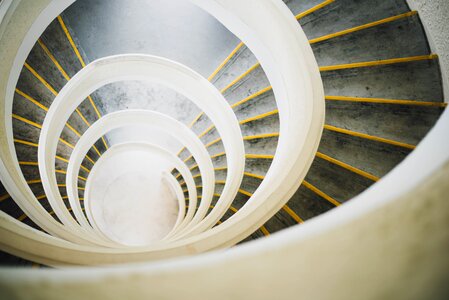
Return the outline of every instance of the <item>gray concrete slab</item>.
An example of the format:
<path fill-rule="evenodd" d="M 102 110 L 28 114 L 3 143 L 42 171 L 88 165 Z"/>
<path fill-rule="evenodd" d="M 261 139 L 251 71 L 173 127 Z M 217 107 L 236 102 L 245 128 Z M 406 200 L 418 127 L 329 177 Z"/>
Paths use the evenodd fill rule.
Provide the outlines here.
<path fill-rule="evenodd" d="M 342 36 L 317 43 L 311 45 L 316 59 L 320 66 L 326 66 L 380 60 L 426 55 L 430 53 L 427 41 L 424 34 L 422 26 L 417 15 L 358 31 Z"/>
<path fill-rule="evenodd" d="M 326 95 L 381 98 L 394 99 L 412 100 L 434 102 L 443 102 L 443 94 L 439 67 L 437 59 L 429 60 L 362 68 L 349 69 L 324 72 L 321 73 Z"/>
<path fill-rule="evenodd" d="M 389 1 L 377 0 L 338 0 L 301 19 L 300 23 L 304 31 L 309 39 L 315 38 L 351 28 L 407 12 L 409 9 L 404 0 L 393 0 Z"/>
<path fill-rule="evenodd" d="M 68 25 L 76 34 L 77 39 L 89 60 L 92 61 L 98 58 L 125 53 L 141 53 L 162 56 L 182 63 L 190 67 L 207 78 L 214 70 L 228 55 L 238 43 L 238 39 L 215 19 L 188 1 L 176 0 L 169 1 L 157 0 L 130 0 L 126 1 L 114 0 L 78 0 L 63 13 Z"/>

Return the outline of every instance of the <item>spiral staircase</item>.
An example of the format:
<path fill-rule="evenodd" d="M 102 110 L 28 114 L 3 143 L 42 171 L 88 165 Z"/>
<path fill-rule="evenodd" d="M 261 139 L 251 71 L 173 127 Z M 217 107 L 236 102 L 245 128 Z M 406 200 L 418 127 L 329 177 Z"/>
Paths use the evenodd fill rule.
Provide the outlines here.
<path fill-rule="evenodd" d="M 231 37 L 229 43 L 202 60 L 214 70 L 206 75 L 161 55 L 128 53 L 104 57 L 88 57 L 92 50 L 78 38 L 73 16 L 93 3 L 69 6 L 75 1 L 1 1 L 2 20 L 0 34 L 2 57 L 2 128 L 0 204 L 1 298 L 44 298 L 100 296 L 114 298 L 151 296 L 165 299 L 203 297 L 218 299 L 270 299 L 301 294 L 307 299 L 389 298 L 400 299 L 445 298 L 449 292 L 442 279 L 448 270 L 447 200 L 448 157 L 446 104 L 443 91 L 446 74 L 428 38 L 418 12 L 411 9 L 405 0 L 317 0 L 191 1 L 226 27 L 219 38 Z M 107 228 L 125 219 L 105 220 L 105 193 L 120 177 L 129 179 L 114 189 L 130 189 L 139 176 L 128 178 L 126 171 L 151 170 L 151 156 L 165 162 L 165 171 L 158 175 L 176 210 L 157 240 L 130 246 Z M 128 89 L 140 89 L 138 81 L 147 82 L 164 97 L 136 103 L 125 95 Z M 414 263 L 425 271 L 409 277 Z M 176 142 L 166 143 L 153 135 L 163 135 Z M 391 266 L 384 277 L 377 272 Z M 357 282 L 357 288 L 343 285 Z M 150 132 L 148 139 L 138 135 Z M 120 157 L 129 159 L 121 164 Z"/>

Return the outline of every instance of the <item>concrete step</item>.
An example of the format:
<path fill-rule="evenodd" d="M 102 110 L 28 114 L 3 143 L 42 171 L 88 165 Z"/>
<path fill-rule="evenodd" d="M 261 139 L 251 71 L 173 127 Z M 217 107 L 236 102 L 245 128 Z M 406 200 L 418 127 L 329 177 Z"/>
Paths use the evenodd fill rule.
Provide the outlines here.
<path fill-rule="evenodd" d="M 426 55 L 430 54 L 430 50 L 424 34 L 423 28 L 417 15 L 411 15 L 397 20 L 332 38 L 313 43 L 312 47 L 316 60 L 320 66 L 326 66 L 371 61 Z"/>
<path fill-rule="evenodd" d="M 322 8 L 300 19 L 299 22 L 307 36 L 310 39 L 316 38 L 358 26 L 408 12 L 409 8 L 404 0 L 393 0 L 389 1 L 377 0 L 337 0 Z"/>
<path fill-rule="evenodd" d="M 235 79 L 257 63 L 257 59 L 249 49 L 244 45 L 239 44 L 235 46 L 237 50 L 231 55 L 225 65 L 221 69 L 214 77 L 211 82 L 217 87 L 217 89 L 221 90 L 231 83 Z"/>

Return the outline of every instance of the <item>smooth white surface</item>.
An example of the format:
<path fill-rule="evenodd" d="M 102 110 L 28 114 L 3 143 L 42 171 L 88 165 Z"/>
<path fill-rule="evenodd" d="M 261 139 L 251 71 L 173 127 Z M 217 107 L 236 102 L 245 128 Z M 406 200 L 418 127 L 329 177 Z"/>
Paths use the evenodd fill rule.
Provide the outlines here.
<path fill-rule="evenodd" d="M 115 145 L 108 149 L 97 162 L 90 174 L 86 186 L 85 199 L 84 206 L 91 225 L 100 233 L 109 231 L 107 227 L 97 225 L 98 218 L 94 217 L 92 206 L 96 202 L 90 200 L 96 196 L 91 194 L 93 190 L 103 189 L 104 194 L 106 187 L 104 182 L 109 182 L 108 174 L 105 174 L 105 178 L 96 183 L 98 169 L 102 170 L 102 165 L 117 154 L 128 155 L 126 151 L 137 151 L 147 153 L 151 153 L 158 158 L 167 162 L 167 164 L 161 168 L 160 172 L 155 179 L 161 180 L 161 184 L 167 185 L 171 192 L 172 198 L 177 198 L 178 202 L 178 210 L 175 225 L 171 224 L 166 227 L 154 238 L 150 238 L 150 241 L 158 240 L 167 235 L 169 229 L 172 228 L 171 232 L 178 228 L 184 219 L 188 217 L 192 219 L 193 209 L 186 217 L 185 208 L 186 208 L 184 194 L 179 184 L 169 172 L 173 169 L 177 169 L 182 176 L 186 179 L 188 192 L 189 197 L 194 197 L 191 199 L 196 199 L 197 193 L 194 180 L 188 168 L 182 160 L 174 154 L 159 146 L 143 142 L 129 142 Z M 161 219 L 162 215 L 155 216 L 155 220 L 148 220 L 155 226 L 160 226 L 155 222 L 166 223 L 168 218 Z M 68 189 L 69 197 L 74 197 L 72 185 L 68 182 Z M 145 231 L 151 234 L 155 232 L 152 228 L 145 227 L 139 229 Z M 166 207 L 169 203 L 158 201 L 155 205 Z M 136 169 L 140 168 L 139 161 L 136 161 Z M 129 193 L 140 192 L 137 186 L 135 190 Z M 127 194 L 125 193 L 122 198 L 127 199 Z M 98 198 L 103 198 L 100 191 Z M 164 213 L 169 213 L 166 208 Z M 123 166 L 125 170 L 129 166 Z M 135 218 L 131 214 L 130 219 Z M 155 163 L 160 165 L 160 161 Z M 110 174 L 114 174 L 112 169 Z M 119 174 L 123 170 L 118 170 Z M 99 215 L 101 219 L 101 210 Z M 112 175 L 113 178 L 118 176 Z M 161 210 L 158 206 L 157 210 Z"/>
<path fill-rule="evenodd" d="M 110 250 L 106 251 L 97 247 L 77 247 L 37 235 L 29 231 L 23 232 L 16 222 L 10 223 L 8 218 L 2 218 L 4 229 L 14 228 L 14 247 L 20 247 L 19 241 L 23 241 L 29 246 L 38 241 L 42 250 L 37 253 L 26 253 L 28 258 L 44 260 L 46 264 L 73 263 L 85 264 L 115 262 L 120 260 L 135 261 L 169 257 L 176 255 L 201 252 L 230 246 L 243 239 L 270 218 L 289 198 L 296 190 L 308 170 L 319 142 L 324 116 L 324 98 L 318 68 L 306 37 L 292 14 L 282 2 L 271 0 L 241 2 L 236 0 L 220 1 L 194 1 L 201 7 L 215 16 L 226 26 L 236 33 L 258 58 L 272 84 L 278 103 L 281 125 L 280 138 L 276 155 L 271 168 L 261 186 L 248 203 L 228 221 L 196 237 L 173 243 L 168 247 L 152 247 L 135 251 Z M 62 129 L 61 124 L 68 118 L 62 113 L 59 121 L 43 130 L 46 135 L 50 129 L 55 138 L 49 138 L 48 142 L 53 143 Z M 223 119 L 218 119 L 213 122 L 219 127 L 218 123 L 223 122 L 224 130 L 219 129 L 227 154 L 236 153 L 237 149 L 226 147 L 226 137 L 230 124 Z M 216 109 L 219 118 L 230 111 L 231 117 L 235 117 L 227 104 L 223 108 L 214 103 L 204 111 Z M 228 162 L 228 182 L 240 182 L 240 178 L 231 178 L 240 172 L 229 171 L 233 161 Z M 107 69 L 106 75 L 115 75 L 124 80 L 124 74 L 116 74 L 121 70 Z M 92 91 L 85 87 L 80 87 L 80 100 Z M 142 70 L 142 62 L 133 65 L 133 73 Z M 52 257 L 41 257 L 47 255 L 46 246 L 51 248 Z M 67 107 L 70 112 L 77 106 L 76 102 L 74 107 Z M 179 84 L 184 81 L 170 78 Z M 49 114 L 58 110 L 50 108 Z M 51 168 L 52 162 L 44 162 Z M 39 146 L 47 147 L 45 142 Z M 166 74 L 159 72 L 158 77 Z M 257 15 L 253 10 L 257 6 Z M 238 129 L 238 133 L 241 143 L 241 135 Z M 231 134 L 231 141 L 235 134 Z M 73 255 L 66 255 L 72 251 Z"/>
<path fill-rule="evenodd" d="M 63 88 L 55 98 L 46 115 L 42 128 L 39 141 L 38 154 L 39 170 L 44 188 L 49 202 L 62 223 L 74 230 L 79 227 L 65 207 L 57 185 L 55 173 L 55 158 L 58 140 L 63 128 L 60 122 L 65 123 L 76 108 L 85 98 L 98 88 L 109 83 L 126 80 L 139 80 L 155 82 L 169 87 L 190 99 L 209 116 L 220 134 L 225 148 L 228 171 L 226 183 L 218 203 L 202 223 L 204 230 L 214 225 L 229 207 L 237 192 L 243 176 L 245 156 L 241 131 L 236 117 L 221 93 L 208 81 L 192 70 L 175 62 L 163 58 L 147 55 L 132 54 L 109 57 L 92 62 L 75 75 Z M 203 177 L 203 184 L 204 188 L 201 202 L 190 224 L 199 223 L 206 214 L 212 201 L 214 189 L 214 176 Z"/>
<path fill-rule="evenodd" d="M 136 125 L 137 126 L 128 126 L 124 128 L 118 128 L 113 130 L 108 133 L 108 139 L 112 145 L 128 142 L 139 141 L 145 141 L 152 144 L 158 145 L 167 150 L 174 153 L 179 149 L 183 147 L 178 140 L 174 139 L 169 136 L 165 134 L 163 130 L 156 128 L 144 127 Z"/>
<path fill-rule="evenodd" d="M 200 173 L 204 176 L 214 179 L 214 174 L 212 162 L 205 147 L 199 138 L 183 124 L 172 118 L 157 112 L 142 110 L 126 110 L 108 114 L 104 116 L 96 122 L 85 132 L 76 145 L 73 151 L 68 165 L 66 179 L 68 197 L 74 213 L 81 225 L 88 229 L 89 226 L 82 212 L 78 195 L 78 175 L 82 161 L 94 142 L 113 129 L 139 125 L 142 127 L 157 128 L 163 131 L 166 136 L 170 136 L 178 140 L 189 149 L 198 162 Z M 196 200 L 196 189 L 194 181 L 188 168 L 179 158 L 172 154 L 169 158 L 174 164 L 173 166 L 179 170 L 182 175 L 186 178 L 189 195 L 193 197 L 192 202 L 193 206 L 189 210 L 182 224 L 190 222 L 195 214 Z M 90 206 L 90 196 L 91 182 L 89 179 L 92 175 L 95 179 L 95 174 L 99 165 L 116 151 L 121 151 L 125 146 L 113 146 L 111 151 L 107 151 L 99 160 L 93 168 L 86 184 L 85 199 L 86 212 L 90 222 L 96 229 L 99 229 L 91 213 Z M 158 151 L 159 154 L 167 156 L 167 151 L 159 147 L 152 146 L 152 151 Z M 204 186 L 204 192 L 213 191 L 214 185 Z M 151 148 L 147 144 L 146 148 Z"/>
<path fill-rule="evenodd" d="M 1 92 L 5 96 L 0 98 L 1 103 L 0 108 L 2 118 L 0 139 L 2 138 L 0 155 L 1 159 L 0 166 L 3 184 L 11 197 L 33 222 L 50 234 L 81 244 L 92 244 L 92 242 L 80 233 L 71 231 L 52 218 L 49 214 L 40 204 L 27 184 L 26 180 L 21 172 L 14 146 L 12 127 L 12 106 L 16 84 L 25 60 L 38 38 L 53 19 L 75 0 L 46 1 L 46 0 L 27 2 L 14 0 L 1 25 L 2 30 L 0 51 L 2 59 L 0 68 L 6 71 L 1 73 Z"/>
<path fill-rule="evenodd" d="M 198 299 L 197 290 L 191 288 L 195 283 L 204 285 L 203 294 L 227 299 L 234 298 L 248 299 L 248 295 L 236 297 L 241 288 L 250 293 L 268 299 L 280 296 L 279 291 L 285 292 L 280 283 L 290 283 L 283 287 L 294 292 L 298 286 L 300 291 L 290 294 L 293 298 L 299 294 L 314 295 L 323 291 L 328 293 L 328 299 L 347 299 L 354 295 L 354 291 L 359 291 L 362 298 L 373 298 L 372 291 L 378 291 L 376 299 L 393 295 L 384 291 L 386 285 L 392 286 L 399 277 L 387 277 L 390 281 L 381 279 L 395 269 L 387 263 L 391 253 L 397 259 L 391 263 L 403 262 L 404 253 L 398 246 L 403 244 L 391 234 L 400 224 L 392 222 L 375 223 L 381 235 L 376 238 L 393 242 L 379 247 L 364 247 L 368 252 L 360 251 L 360 240 L 364 239 L 366 232 L 359 232 L 355 235 L 333 235 L 334 231 L 346 227 L 350 230 L 358 227 L 366 217 L 375 215 L 378 219 L 398 220 L 397 216 L 409 220 L 412 227 L 419 223 L 416 216 L 427 215 L 430 209 L 437 211 L 445 210 L 444 206 L 432 206 L 416 211 L 409 211 L 410 205 L 415 206 L 420 199 L 412 194 L 405 201 L 398 203 L 398 197 L 418 187 L 424 182 L 449 159 L 449 141 L 446 137 L 449 126 L 449 114 L 447 110 L 435 127 L 407 159 L 378 183 L 352 201 L 303 225 L 285 230 L 271 238 L 265 239 L 223 252 L 217 252 L 192 258 L 148 264 L 122 266 L 118 268 L 71 269 L 58 272 L 51 270 L 0 270 L 2 282 L 6 285 L 17 284 L 12 289 L 29 297 L 30 285 L 34 285 L 36 294 L 46 293 L 49 289 L 42 289 L 43 284 L 59 289 L 55 296 L 59 299 L 62 293 L 79 296 L 82 291 L 105 295 L 120 291 L 126 296 L 141 299 L 138 291 L 146 291 L 148 296 Z M 36 231 L 30 230 L 23 224 L 0 213 L 1 237 L 12 237 L 0 239 L 1 247 L 44 262 L 43 254 L 23 253 L 27 250 L 19 245 L 38 246 L 43 250 L 55 251 L 48 260 L 54 262 L 68 254 L 60 249 L 72 249 L 74 255 L 84 256 L 88 249 L 74 246 Z M 420 268 L 416 263 L 432 257 L 423 252 L 411 252 L 416 256 L 407 256 L 405 260 L 412 263 L 406 270 L 410 276 L 401 277 L 409 283 L 406 289 L 400 290 L 398 296 L 419 298 L 415 292 L 423 283 L 411 279 L 420 274 L 431 275 L 428 269 Z M 448 223 L 437 223 L 428 217 L 425 222 L 415 233 L 432 233 L 432 229 L 441 230 L 439 225 Z M 359 279 L 367 264 L 374 258 L 380 263 L 372 268 L 378 272 L 368 272 L 363 280 L 357 281 L 360 285 L 354 285 L 354 281 L 344 279 Z M 447 240 L 440 243 L 425 243 L 417 241 L 413 250 L 425 246 L 430 249 L 447 244 Z M 395 210 L 396 216 L 388 216 L 389 210 L 378 211 L 382 208 L 392 208 L 388 204 L 402 205 L 400 210 Z M 350 252 L 339 251 L 332 255 L 337 247 L 346 243 Z M 345 267 L 354 261 L 361 263 L 352 268 L 350 273 Z M 327 243 L 322 234 L 327 234 L 332 243 Z M 447 255 L 445 260 L 436 261 L 446 267 Z M 215 278 L 218 269 L 221 281 Z M 365 283 L 371 283 L 370 289 L 365 288 Z M 438 198 L 445 201 L 444 196 L 440 194 Z M 368 230 L 375 224 L 369 223 Z M 447 275 L 447 269 L 440 273 Z M 308 247 L 312 242 L 316 247 Z M 430 296 L 421 294 L 423 298 Z M 414 239 L 412 235 L 406 238 Z M 320 269 L 318 273 L 312 271 Z"/>
<path fill-rule="evenodd" d="M 176 196 L 178 200 L 178 206 L 179 210 L 178 213 L 178 217 L 174 226 L 171 232 L 175 231 L 179 226 L 184 219 L 186 214 L 186 201 L 183 190 L 179 183 L 174 176 L 170 173 L 164 173 L 163 178 L 167 183 L 170 187 L 172 191 Z"/>
<path fill-rule="evenodd" d="M 168 184 L 163 179 L 163 173 L 173 168 L 172 163 L 156 151 L 150 151 L 137 147 L 128 147 L 111 155 L 106 159 L 96 163 L 97 172 L 89 174 L 90 188 L 87 195 L 90 199 L 90 208 L 92 215 L 100 229 L 108 236 L 120 243 L 131 246 L 147 245 L 164 237 L 173 227 L 177 219 L 178 205 L 176 198 Z"/>

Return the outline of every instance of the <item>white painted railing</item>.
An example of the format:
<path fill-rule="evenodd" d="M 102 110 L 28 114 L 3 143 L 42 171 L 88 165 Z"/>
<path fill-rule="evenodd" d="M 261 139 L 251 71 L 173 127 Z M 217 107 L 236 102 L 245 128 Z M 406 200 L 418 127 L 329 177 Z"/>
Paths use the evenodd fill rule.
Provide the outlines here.
<path fill-rule="evenodd" d="M 210 229 L 235 195 L 243 170 L 241 135 L 236 119 L 229 107 L 219 107 L 221 96 L 201 78 L 191 75 L 192 82 L 182 88 L 193 94 L 207 90 L 216 100 L 212 106 L 202 106 L 220 132 L 228 156 L 228 190 L 222 194 L 224 205 L 217 205 L 214 214 L 203 219 L 205 211 L 200 212 L 195 222 L 173 233 L 173 237 L 151 247 L 131 248 L 108 248 L 95 244 L 94 236 L 85 237 L 87 222 L 83 222 L 84 230 L 69 217 L 54 188 L 54 156 L 57 142 L 64 123 L 79 103 L 108 76 L 117 80 L 124 79 L 108 68 L 108 60 L 93 63 L 74 78 L 54 102 L 45 121 L 39 151 L 40 170 L 48 194 L 55 194 L 51 204 L 66 226 L 56 223 L 40 208 L 20 172 L 12 140 L 11 116 L 13 90 L 27 52 L 50 21 L 73 1 L 42 1 L 26 4 L 18 3 L 11 22 L 0 37 L 0 78 L 1 145 L 0 149 L 2 181 L 12 197 L 31 218 L 51 235 L 34 230 L 2 213 L 0 217 L 0 249 L 47 265 L 88 265 L 139 262 L 195 253 L 228 247 L 241 240 L 265 222 L 287 201 L 303 179 L 310 165 L 320 139 L 324 116 L 323 93 L 317 66 L 306 38 L 283 3 L 275 0 L 191 0 L 213 15 L 240 38 L 256 55 L 268 76 L 277 100 L 281 124 L 278 148 L 271 167 L 262 183 L 245 206 L 223 224 Z M 104 295 L 106 290 L 118 297 L 134 297 L 133 291 L 144 292 L 146 296 L 193 297 L 192 286 L 203 286 L 200 296 L 217 299 L 242 298 L 250 293 L 253 298 L 271 299 L 282 291 L 282 296 L 313 298 L 314 289 L 321 289 L 321 294 L 336 299 L 346 299 L 342 286 L 352 284 L 352 297 L 376 299 L 379 282 L 388 285 L 389 279 L 408 278 L 420 279 L 419 283 L 431 285 L 430 277 L 444 274 L 444 267 L 405 274 L 410 267 L 403 260 L 417 261 L 413 251 L 403 251 L 414 247 L 434 265 L 447 265 L 447 235 L 434 233 L 448 227 L 447 183 L 449 155 L 449 141 L 446 137 L 449 126 L 449 113 L 447 110 L 433 129 L 412 154 L 390 173 L 372 187 L 349 202 L 298 227 L 292 227 L 272 237 L 229 250 L 169 261 L 139 265 L 125 265 L 118 268 L 92 268 L 88 271 L 71 269 L 62 271 L 0 270 L 0 283 L 19 294 L 22 286 L 43 295 L 42 282 L 51 284 L 54 297 L 61 291 L 88 292 L 92 295 Z M 96 138 L 106 131 L 100 131 L 81 139 L 71 159 L 70 178 L 72 203 L 77 208 L 76 181 L 80 160 Z M 121 64 L 133 76 L 151 73 L 152 69 L 139 68 L 137 64 L 131 66 L 115 57 L 109 65 Z M 434 226 L 424 226 L 415 216 L 418 211 L 415 207 L 431 210 L 431 218 L 423 216 L 424 221 L 440 222 Z M 370 270 L 376 284 L 359 280 L 358 273 L 362 267 Z M 143 124 L 150 112 L 130 112 L 134 123 Z M 413 289 L 413 280 L 397 280 L 403 293 Z M 427 243 L 413 244 L 405 240 L 414 234 Z M 113 117 L 107 116 L 99 122 L 111 130 Z M 189 148 L 202 166 L 203 152 L 194 153 L 192 144 Z M 94 68 L 104 68 L 95 82 Z M 389 233 L 385 228 L 395 232 L 394 238 L 382 238 Z M 211 274 L 218 269 L 221 275 L 218 281 Z M 346 263 L 346 272 L 335 274 Z M 179 186 L 172 182 L 180 200 Z M 206 94 L 197 95 L 199 105 Z M 83 81 L 83 73 L 92 76 Z M 322 287 L 323 279 L 331 287 Z M 193 193 L 191 178 L 188 191 Z M 371 235 L 379 242 L 372 244 Z M 204 171 L 203 180 L 210 178 Z M 132 123 L 129 119 L 120 125 Z"/>
<path fill-rule="evenodd" d="M 201 204 L 192 219 L 159 246 L 150 246 L 137 249 L 108 249 L 91 244 L 86 250 L 66 245 L 58 250 L 53 239 L 39 240 L 54 250 L 52 256 L 60 250 L 66 253 L 73 252 L 64 259 L 61 255 L 52 264 L 98 264 L 116 261 L 126 253 L 127 261 L 145 260 L 199 252 L 233 245 L 259 227 L 283 206 L 297 188 L 308 170 L 319 142 L 324 116 L 323 93 L 317 67 L 306 38 L 287 9 L 283 6 L 271 1 L 258 2 L 260 15 L 273 20 L 273 25 L 249 18 L 252 3 L 225 2 L 195 1 L 195 3 L 213 15 L 242 39 L 259 59 L 271 82 L 277 99 L 281 124 L 278 148 L 271 167 L 262 183 L 245 206 L 226 222 L 211 229 L 230 206 L 243 178 L 244 156 L 243 142 L 237 119 L 221 94 L 208 81 L 186 67 L 160 58 L 138 55 L 127 55 L 102 59 L 92 63 L 78 73 L 60 92 L 49 109 L 42 128 L 39 144 L 39 168 L 47 197 L 67 234 L 85 238 L 86 233 L 96 234 L 84 218 L 77 200 L 76 181 L 80 163 L 85 153 L 99 135 L 115 127 L 112 121 L 104 130 L 88 137 L 94 129 L 102 127 L 103 119 L 86 132 L 78 143 L 72 155 L 68 174 L 71 199 L 74 211 L 82 226 L 78 225 L 65 207 L 56 184 L 54 161 L 58 139 L 66 120 L 83 99 L 97 88 L 107 83 L 127 79 L 150 80 L 164 84 L 183 94 L 196 103 L 209 117 L 219 132 L 225 148 L 228 172 L 224 189 L 219 200 L 210 213 L 206 216 L 213 195 L 214 173 L 203 173 L 205 153 L 199 154 L 190 149 L 200 168 L 204 188 Z M 35 199 L 31 201 L 18 197 L 16 201 L 22 206 L 28 208 L 25 212 L 33 219 L 49 228 L 55 225 L 34 206 L 27 207 L 27 202 L 36 203 Z M 46 14 L 38 17 L 32 27 L 43 30 L 49 21 L 61 11 L 61 6 L 52 2 L 46 7 Z M 46 262 L 53 260 L 47 251 L 40 251 Z M 19 190 L 28 188 L 17 182 L 11 186 Z M 11 159 L 11 163 L 18 172 L 18 163 Z M 105 116 L 104 123 L 113 117 Z M 19 226 L 16 234 L 21 235 Z M 280 42 L 284 47 L 276 47 Z M 167 242 L 174 237 L 174 242 Z M 36 252 L 30 255 L 39 256 Z"/>

